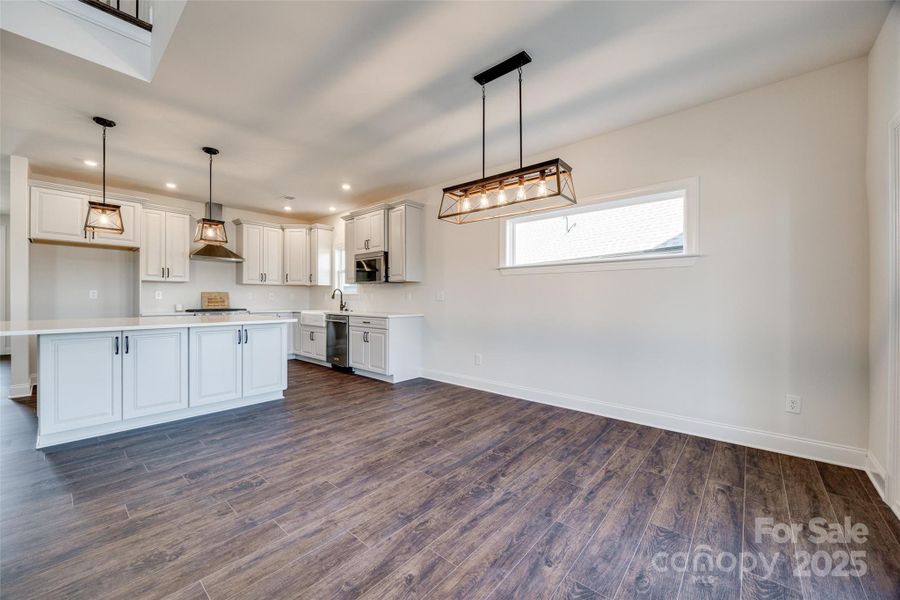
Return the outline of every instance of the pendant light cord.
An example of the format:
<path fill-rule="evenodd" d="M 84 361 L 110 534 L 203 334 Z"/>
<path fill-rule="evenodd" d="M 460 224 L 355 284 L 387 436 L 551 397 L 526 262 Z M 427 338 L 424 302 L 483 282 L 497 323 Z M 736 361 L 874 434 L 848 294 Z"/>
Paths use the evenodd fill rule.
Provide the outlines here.
<path fill-rule="evenodd" d="M 102 160 L 103 164 L 102 179 L 102 197 L 103 204 L 105 204 L 106 196 L 106 133 L 107 127 L 103 125 L 102 142 L 103 140 L 102 149 Z"/>
<path fill-rule="evenodd" d="M 522 68 L 518 67 L 518 91 L 519 113 L 519 144 L 520 170 L 523 166 L 523 129 L 522 106 Z"/>
<path fill-rule="evenodd" d="M 485 166 L 486 160 L 486 147 L 485 143 L 486 129 L 486 99 L 485 86 L 482 84 L 482 178 L 485 177 L 486 170 Z"/>
<path fill-rule="evenodd" d="M 208 214 L 208 219 L 212 220 L 211 219 L 211 200 L 212 178 L 212 168 L 213 156 L 214 155 L 210 154 L 209 159 L 209 191 Z"/>

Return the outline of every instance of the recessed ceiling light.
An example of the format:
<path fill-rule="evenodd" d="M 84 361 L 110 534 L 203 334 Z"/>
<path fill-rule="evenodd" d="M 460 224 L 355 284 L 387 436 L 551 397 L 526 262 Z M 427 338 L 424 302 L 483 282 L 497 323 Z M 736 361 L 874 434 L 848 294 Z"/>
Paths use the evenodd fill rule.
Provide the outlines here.
<path fill-rule="evenodd" d="M 290 206 L 284 206 L 284 210 L 287 211 L 291 211 L 292 209 L 292 207 Z"/>
<path fill-rule="evenodd" d="M 99 164 L 95 161 L 87 159 L 86 159 L 82 161 L 86 166 L 91 167 L 95 167 Z"/>
<path fill-rule="evenodd" d="M 332 206 L 328 208 L 330 212 L 334 212 L 336 211 L 336 207 Z"/>
<path fill-rule="evenodd" d="M 346 191 L 348 191 L 351 189 L 351 185 L 349 183 L 345 183 L 341 185 L 341 188 Z"/>
<path fill-rule="evenodd" d="M 177 184 L 172 182 L 168 182 L 165 184 L 167 188 L 171 189 L 175 189 L 177 188 Z"/>

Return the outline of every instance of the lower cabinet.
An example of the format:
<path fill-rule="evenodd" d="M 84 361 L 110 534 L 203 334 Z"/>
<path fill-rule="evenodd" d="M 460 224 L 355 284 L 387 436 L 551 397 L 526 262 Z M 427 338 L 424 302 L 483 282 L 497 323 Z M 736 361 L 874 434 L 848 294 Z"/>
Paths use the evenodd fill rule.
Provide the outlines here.
<path fill-rule="evenodd" d="M 240 398 L 243 393 L 242 379 L 243 375 L 242 354 L 244 329 L 240 326 L 194 328 L 190 330 L 190 406 L 197 406 Z"/>
<path fill-rule="evenodd" d="M 321 327 L 307 326 L 299 326 L 299 353 L 303 356 L 320 360 L 326 360 L 326 328 Z"/>
<path fill-rule="evenodd" d="M 122 342 L 122 417 L 126 419 L 188 408 L 188 330 L 184 328 L 172 329 L 124 331 Z"/>
<path fill-rule="evenodd" d="M 38 344 L 39 360 L 38 401 L 38 448 L 215 411 L 216 407 L 200 408 L 215 403 L 243 400 L 245 404 L 278 398 L 287 385 L 288 323 L 260 323 L 256 324 L 130 330 L 106 332 L 40 335 Z M 242 404 L 235 402 L 222 407 L 228 408 Z"/>
<path fill-rule="evenodd" d="M 39 336 L 39 360 L 38 413 L 40 434 L 47 434 L 114 422 L 122 420 L 122 337 L 120 332 L 64 334 Z"/>
<path fill-rule="evenodd" d="M 243 357 L 243 395 L 248 396 L 281 391 L 287 388 L 287 326 L 280 323 L 275 324 L 244 325 L 242 351 Z"/>
<path fill-rule="evenodd" d="M 388 330 L 369 327 L 350 326 L 349 338 L 350 342 L 349 357 L 351 367 L 383 374 L 388 374 Z"/>

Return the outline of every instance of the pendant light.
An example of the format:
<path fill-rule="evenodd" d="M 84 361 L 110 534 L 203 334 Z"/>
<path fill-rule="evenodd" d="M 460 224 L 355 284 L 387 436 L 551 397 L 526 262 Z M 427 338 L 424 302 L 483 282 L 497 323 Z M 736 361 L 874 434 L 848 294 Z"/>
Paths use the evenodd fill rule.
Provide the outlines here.
<path fill-rule="evenodd" d="M 116 126 L 115 122 L 102 117 L 93 117 L 93 121 L 102 127 L 102 143 L 103 147 L 102 154 L 102 202 L 89 201 L 84 227 L 85 237 L 90 233 L 92 237 L 96 231 L 103 231 L 116 234 L 124 234 L 124 227 L 120 207 L 106 202 L 106 130 Z"/>
<path fill-rule="evenodd" d="M 217 246 L 223 246 L 228 243 L 224 221 L 216 220 L 212 218 L 212 167 L 213 157 L 219 153 L 219 150 L 211 147 L 203 147 L 202 151 L 209 155 L 209 200 L 207 218 L 203 218 L 198 221 L 194 237 L 194 242 Z"/>
<path fill-rule="evenodd" d="M 569 206 L 576 203 L 571 166 L 558 158 L 523 167 L 522 84 L 522 67 L 533 60 L 523 51 L 514 56 L 478 74 L 473 79 L 482 86 L 482 178 L 444 188 L 438 219 L 453 223 L 462 224 Z M 485 132 L 486 84 L 513 71 L 518 71 L 519 129 L 519 168 L 490 176 L 485 175 Z"/>

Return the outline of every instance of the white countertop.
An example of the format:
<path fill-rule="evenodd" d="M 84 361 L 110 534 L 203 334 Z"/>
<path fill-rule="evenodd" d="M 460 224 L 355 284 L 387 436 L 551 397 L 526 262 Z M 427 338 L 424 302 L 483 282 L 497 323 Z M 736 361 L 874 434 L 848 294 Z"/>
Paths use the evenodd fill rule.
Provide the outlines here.
<path fill-rule="evenodd" d="M 178 327 L 208 327 L 224 325 L 243 325 L 296 322 L 295 318 L 279 318 L 244 314 L 237 315 L 193 316 L 189 315 L 179 316 L 156 316 L 148 317 L 48 320 L 0 321 L 0 337 L 10 336 L 100 332 L 127 330 L 158 329 Z"/>

